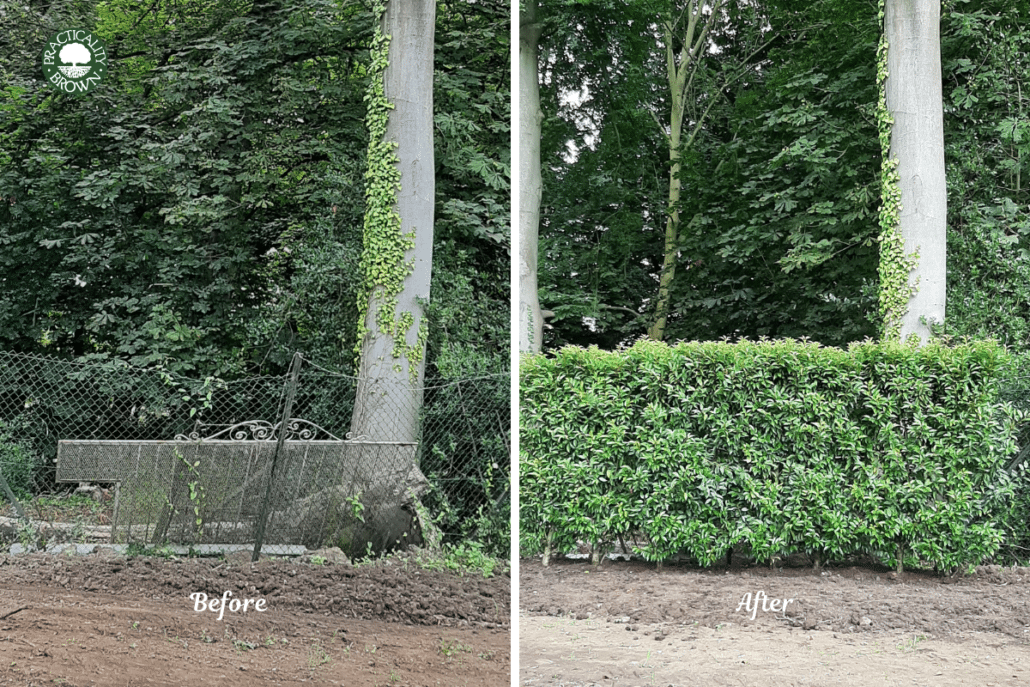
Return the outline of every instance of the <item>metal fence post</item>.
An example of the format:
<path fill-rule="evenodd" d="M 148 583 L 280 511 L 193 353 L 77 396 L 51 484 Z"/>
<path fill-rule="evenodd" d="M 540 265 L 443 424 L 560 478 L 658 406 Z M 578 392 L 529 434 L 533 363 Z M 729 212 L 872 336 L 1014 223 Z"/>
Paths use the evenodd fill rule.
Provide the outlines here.
<path fill-rule="evenodd" d="M 270 467 L 265 497 L 262 502 L 260 513 L 258 519 L 255 540 L 255 545 L 252 556 L 252 563 L 258 560 L 263 542 L 273 486 L 275 482 L 276 465 L 288 430 L 288 425 L 292 415 L 292 407 L 296 394 L 298 377 L 302 361 L 302 355 L 297 351 L 292 358 L 286 390 L 286 394 L 282 416 L 279 425 L 279 432 Z"/>
<path fill-rule="evenodd" d="M 2 473 L 0 471 L 0 486 L 6 496 L 12 504 L 18 515 L 25 523 L 30 522 L 20 504 Z"/>

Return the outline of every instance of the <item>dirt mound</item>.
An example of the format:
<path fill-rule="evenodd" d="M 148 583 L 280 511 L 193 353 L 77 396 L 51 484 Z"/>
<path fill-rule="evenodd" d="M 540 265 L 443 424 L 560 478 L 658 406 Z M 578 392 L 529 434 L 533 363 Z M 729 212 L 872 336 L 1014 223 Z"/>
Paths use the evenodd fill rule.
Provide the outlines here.
<path fill-rule="evenodd" d="M 828 568 L 817 572 L 809 568 L 771 569 L 767 567 L 700 569 L 684 566 L 667 566 L 657 573 L 654 565 L 641 562 L 607 562 L 598 569 L 583 561 L 556 560 L 546 569 L 535 559 L 520 562 L 520 598 L 523 612 L 583 619 L 589 618 L 645 624 L 699 625 L 712 628 L 730 624 L 791 627 L 842 632 L 910 631 L 937 636 L 967 632 L 999 632 L 1021 641 L 1030 641 L 1030 568 L 979 567 L 973 575 L 942 578 L 929 573 L 909 572 L 898 574 L 881 568 L 857 567 Z M 748 594 L 754 601 L 761 590 L 766 598 L 780 600 L 778 613 L 770 603 L 754 612 L 747 607 Z M 783 611 L 781 602 L 793 598 Z"/>
<path fill-rule="evenodd" d="M 464 577 L 396 565 L 358 566 L 314 565 L 282 560 L 270 560 L 234 565 L 215 559 L 166 559 L 151 557 L 115 558 L 77 557 L 36 554 L 24 556 L 0 556 L 0 578 L 5 584 L 48 585 L 71 590 L 111 594 L 129 594 L 150 599 L 187 601 L 191 593 L 203 593 L 218 599 L 228 590 L 237 598 L 265 598 L 270 610 L 326 614 L 341 618 L 365 619 L 416 625 L 505 628 L 510 625 L 510 577 L 503 575 L 492 578 Z"/>
<path fill-rule="evenodd" d="M 0 558 L 0 685 L 133 686 L 175 687 L 218 684 L 227 687 L 330 685 L 356 687 L 465 685 L 506 686 L 510 683 L 510 577 L 464 577 L 403 567 L 403 562 L 377 566 L 317 565 L 283 560 L 233 564 L 211 559 L 168 559 L 36 554 Z M 237 599 L 265 599 L 266 611 L 198 612 L 190 594 L 205 593 L 212 601 L 228 591 Z"/>

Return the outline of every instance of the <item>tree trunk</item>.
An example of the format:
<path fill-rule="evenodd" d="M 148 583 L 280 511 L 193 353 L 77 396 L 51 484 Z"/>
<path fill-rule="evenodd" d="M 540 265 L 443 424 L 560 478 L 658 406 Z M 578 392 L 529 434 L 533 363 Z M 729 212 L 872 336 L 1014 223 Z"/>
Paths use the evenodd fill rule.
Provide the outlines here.
<path fill-rule="evenodd" d="M 946 294 L 946 235 L 947 201 L 944 156 L 942 82 L 939 27 L 941 7 L 940 0 L 885 0 L 884 30 L 888 42 L 887 61 L 888 74 L 885 87 L 886 105 L 893 119 L 890 148 L 892 157 L 897 159 L 901 208 L 899 226 L 907 255 L 915 254 L 916 265 L 909 275 L 909 285 L 915 289 L 908 302 L 908 309 L 901 321 L 901 338 L 905 341 L 913 332 L 924 342 L 930 337 L 930 324 L 944 322 Z"/>
<path fill-rule="evenodd" d="M 542 113 L 540 106 L 538 75 L 538 46 L 541 29 L 536 17 L 536 0 L 529 0 L 523 4 L 520 19 L 519 69 L 519 273 L 519 351 L 526 353 L 539 353 L 542 347 L 544 324 L 538 294 L 538 240 L 542 187 L 540 154 Z"/>
<path fill-rule="evenodd" d="M 414 441 L 417 437 L 424 374 L 425 328 L 423 305 L 429 301 L 433 238 L 434 206 L 433 90 L 435 11 L 435 0 L 389 0 L 380 26 L 384 35 L 390 37 L 388 59 L 383 78 L 384 98 L 394 106 L 389 112 L 383 141 L 394 142 L 395 166 L 399 173 L 399 184 L 390 182 L 396 192 L 394 208 L 399 216 L 399 227 L 383 228 L 394 220 L 382 216 L 388 213 L 370 207 L 366 215 L 363 260 L 368 301 L 360 352 L 359 381 L 351 427 L 352 436 L 375 441 Z M 392 253 L 382 248 L 384 240 L 397 249 Z M 372 164 L 374 140 L 370 140 L 370 168 Z M 368 193 L 382 193 L 371 189 L 374 182 L 370 181 Z"/>
<path fill-rule="evenodd" d="M 680 240 L 680 226 L 679 205 L 681 194 L 680 168 L 681 148 L 690 148 L 717 95 L 711 93 L 709 103 L 693 124 L 687 141 L 682 141 L 682 132 L 688 97 L 698 70 L 698 63 L 705 51 L 710 30 L 719 20 L 726 0 L 717 0 L 711 4 L 709 15 L 704 15 L 704 9 L 710 4 L 697 0 L 690 0 L 679 17 L 664 24 L 664 32 L 667 75 L 670 99 L 670 116 L 668 133 L 663 130 L 669 147 L 670 176 L 663 258 L 653 323 L 648 332 L 649 339 L 663 340 L 670 307 L 670 292 L 675 273 Z M 681 41 L 678 53 L 674 50 L 674 43 Z M 680 35 L 680 22 L 686 20 Z"/>
<path fill-rule="evenodd" d="M 684 90 L 687 70 L 687 66 L 682 59 L 678 69 L 672 54 L 672 26 L 667 26 L 665 37 L 667 48 L 667 73 L 670 92 L 670 129 L 667 140 L 669 149 L 670 175 L 664 247 L 664 258 L 660 278 L 655 320 L 648 333 L 651 339 L 658 341 L 663 340 L 670 304 L 670 291 L 675 272 L 679 240 L 679 204 L 681 191 L 680 168 L 680 149 L 685 95 Z"/>

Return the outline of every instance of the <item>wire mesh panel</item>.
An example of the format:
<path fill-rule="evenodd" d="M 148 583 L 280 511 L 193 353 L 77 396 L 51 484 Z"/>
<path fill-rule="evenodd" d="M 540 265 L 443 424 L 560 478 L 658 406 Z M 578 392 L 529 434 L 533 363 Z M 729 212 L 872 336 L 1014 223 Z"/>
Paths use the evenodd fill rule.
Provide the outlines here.
<path fill-rule="evenodd" d="M 89 542 L 113 541 L 151 545 L 166 542 L 200 545 L 261 542 L 265 553 L 296 552 L 298 546 L 336 545 L 355 557 L 418 541 L 424 526 L 438 527 L 448 541 L 477 541 L 499 556 L 508 552 L 510 479 L 509 376 L 501 373 L 411 390 L 422 402 L 415 440 L 369 442 L 365 436 L 348 439 L 359 385 L 356 379 L 305 361 L 306 368 L 290 375 L 248 377 L 235 380 L 193 379 L 116 364 L 95 364 L 0 352 L 0 472 L 20 502 L 25 516 L 0 492 L 0 544 L 31 540 L 34 546 L 60 541 Z M 292 405 L 290 416 L 326 432 L 318 436 L 298 434 L 283 442 L 275 459 L 276 441 L 253 433 L 238 442 L 224 432 L 241 424 L 270 429 L 283 418 L 289 395 Z M 390 408 L 381 408 L 384 423 L 391 421 Z"/>
<path fill-rule="evenodd" d="M 496 556 L 507 556 L 510 537 L 510 383 L 507 375 L 495 375 L 427 387 L 425 391 L 418 463 L 430 482 L 430 488 L 423 500 L 434 514 L 446 539 L 454 542 L 471 540 L 480 542 Z"/>
<path fill-rule="evenodd" d="M 58 447 L 57 482 L 112 482 L 117 486 L 111 526 L 112 543 L 200 545 L 253 543 L 262 515 L 267 514 L 264 523 L 264 551 L 275 553 L 278 545 L 302 545 L 311 549 L 336 545 L 351 557 L 405 544 L 418 537 L 412 530 L 411 503 L 428 485 L 414 462 L 416 444 L 329 440 L 287 440 L 278 451 L 275 440 L 211 440 L 189 441 L 60 441 Z"/>
<path fill-rule="evenodd" d="M 317 446 L 287 445 L 286 456 L 280 456 L 281 468 L 275 472 L 283 477 L 273 483 L 270 500 L 270 511 L 264 539 L 268 548 L 278 544 L 303 543 L 308 549 L 336 545 L 351 556 L 380 552 L 419 541 L 418 529 L 414 527 L 414 500 L 425 491 L 426 480 L 414 462 L 416 444 L 357 442 L 328 443 Z"/>

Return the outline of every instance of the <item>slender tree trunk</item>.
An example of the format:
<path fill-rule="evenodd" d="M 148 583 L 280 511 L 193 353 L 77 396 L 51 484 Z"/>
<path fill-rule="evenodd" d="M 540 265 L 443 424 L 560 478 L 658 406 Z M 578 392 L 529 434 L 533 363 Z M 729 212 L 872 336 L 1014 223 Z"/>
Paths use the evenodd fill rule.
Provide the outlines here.
<path fill-rule="evenodd" d="M 536 0 L 526 0 L 521 11 L 519 57 L 519 152 L 520 156 L 519 211 L 519 351 L 526 353 L 539 353 L 542 347 L 544 325 L 538 292 L 538 241 L 542 185 L 540 152 L 542 115 L 540 105 L 538 74 L 538 46 L 541 29 L 537 19 Z"/>
<path fill-rule="evenodd" d="M 670 99 L 669 132 L 664 131 L 669 148 L 670 176 L 663 260 L 653 322 L 647 334 L 653 340 L 663 340 L 671 303 L 670 294 L 675 274 L 680 238 L 679 202 L 681 197 L 680 162 L 682 148 L 691 146 L 717 95 L 712 93 L 708 106 L 693 124 L 687 141 L 681 140 L 688 98 L 706 46 L 709 32 L 719 19 L 726 0 L 716 0 L 710 3 L 699 0 L 690 0 L 679 16 L 671 18 L 664 26 L 666 65 Z M 679 52 L 675 50 L 676 41 L 681 41 Z M 706 6 L 710 11 L 708 15 L 703 12 Z"/>
<path fill-rule="evenodd" d="M 667 73 L 671 99 L 670 122 L 670 132 L 667 140 L 669 148 L 670 175 L 664 248 L 664 259 L 660 278 L 655 320 L 650 329 L 648 334 L 651 339 L 659 341 L 663 339 L 670 305 L 670 291 L 675 272 L 678 251 L 680 222 L 679 205 L 681 190 L 680 169 L 680 151 L 685 95 L 683 91 L 687 68 L 681 63 L 678 68 L 674 61 L 672 49 L 672 27 L 667 25 L 665 36 L 667 48 Z"/>
<path fill-rule="evenodd" d="M 930 337 L 930 324 L 944 322 L 946 295 L 946 235 L 947 201 L 944 155 L 942 81 L 939 26 L 941 7 L 940 0 L 885 0 L 884 29 L 888 43 L 887 60 L 888 74 L 885 87 L 886 105 L 893 119 L 890 148 L 897 161 L 901 207 L 899 224 L 907 255 L 915 254 L 916 266 L 909 275 L 909 284 L 915 289 L 901 322 L 902 341 L 914 333 L 924 342 Z"/>
<path fill-rule="evenodd" d="M 395 142 L 396 166 L 400 173 L 395 207 L 400 219 L 400 236 L 413 238 L 404 244 L 403 259 L 385 260 L 372 235 L 380 231 L 385 220 L 366 217 L 365 258 L 375 265 L 374 270 L 383 280 L 368 284 L 368 307 L 365 319 L 365 334 L 361 344 L 358 391 L 351 428 L 353 436 L 374 441 L 415 441 L 418 435 L 418 421 L 422 400 L 421 388 L 424 375 L 425 329 L 423 303 L 429 303 L 434 219 L 433 74 L 435 15 L 435 0 L 389 0 L 383 19 L 382 32 L 390 37 L 388 63 L 383 77 L 385 97 L 392 105 L 383 140 Z M 400 293 L 390 296 L 391 284 L 402 278 Z"/>

